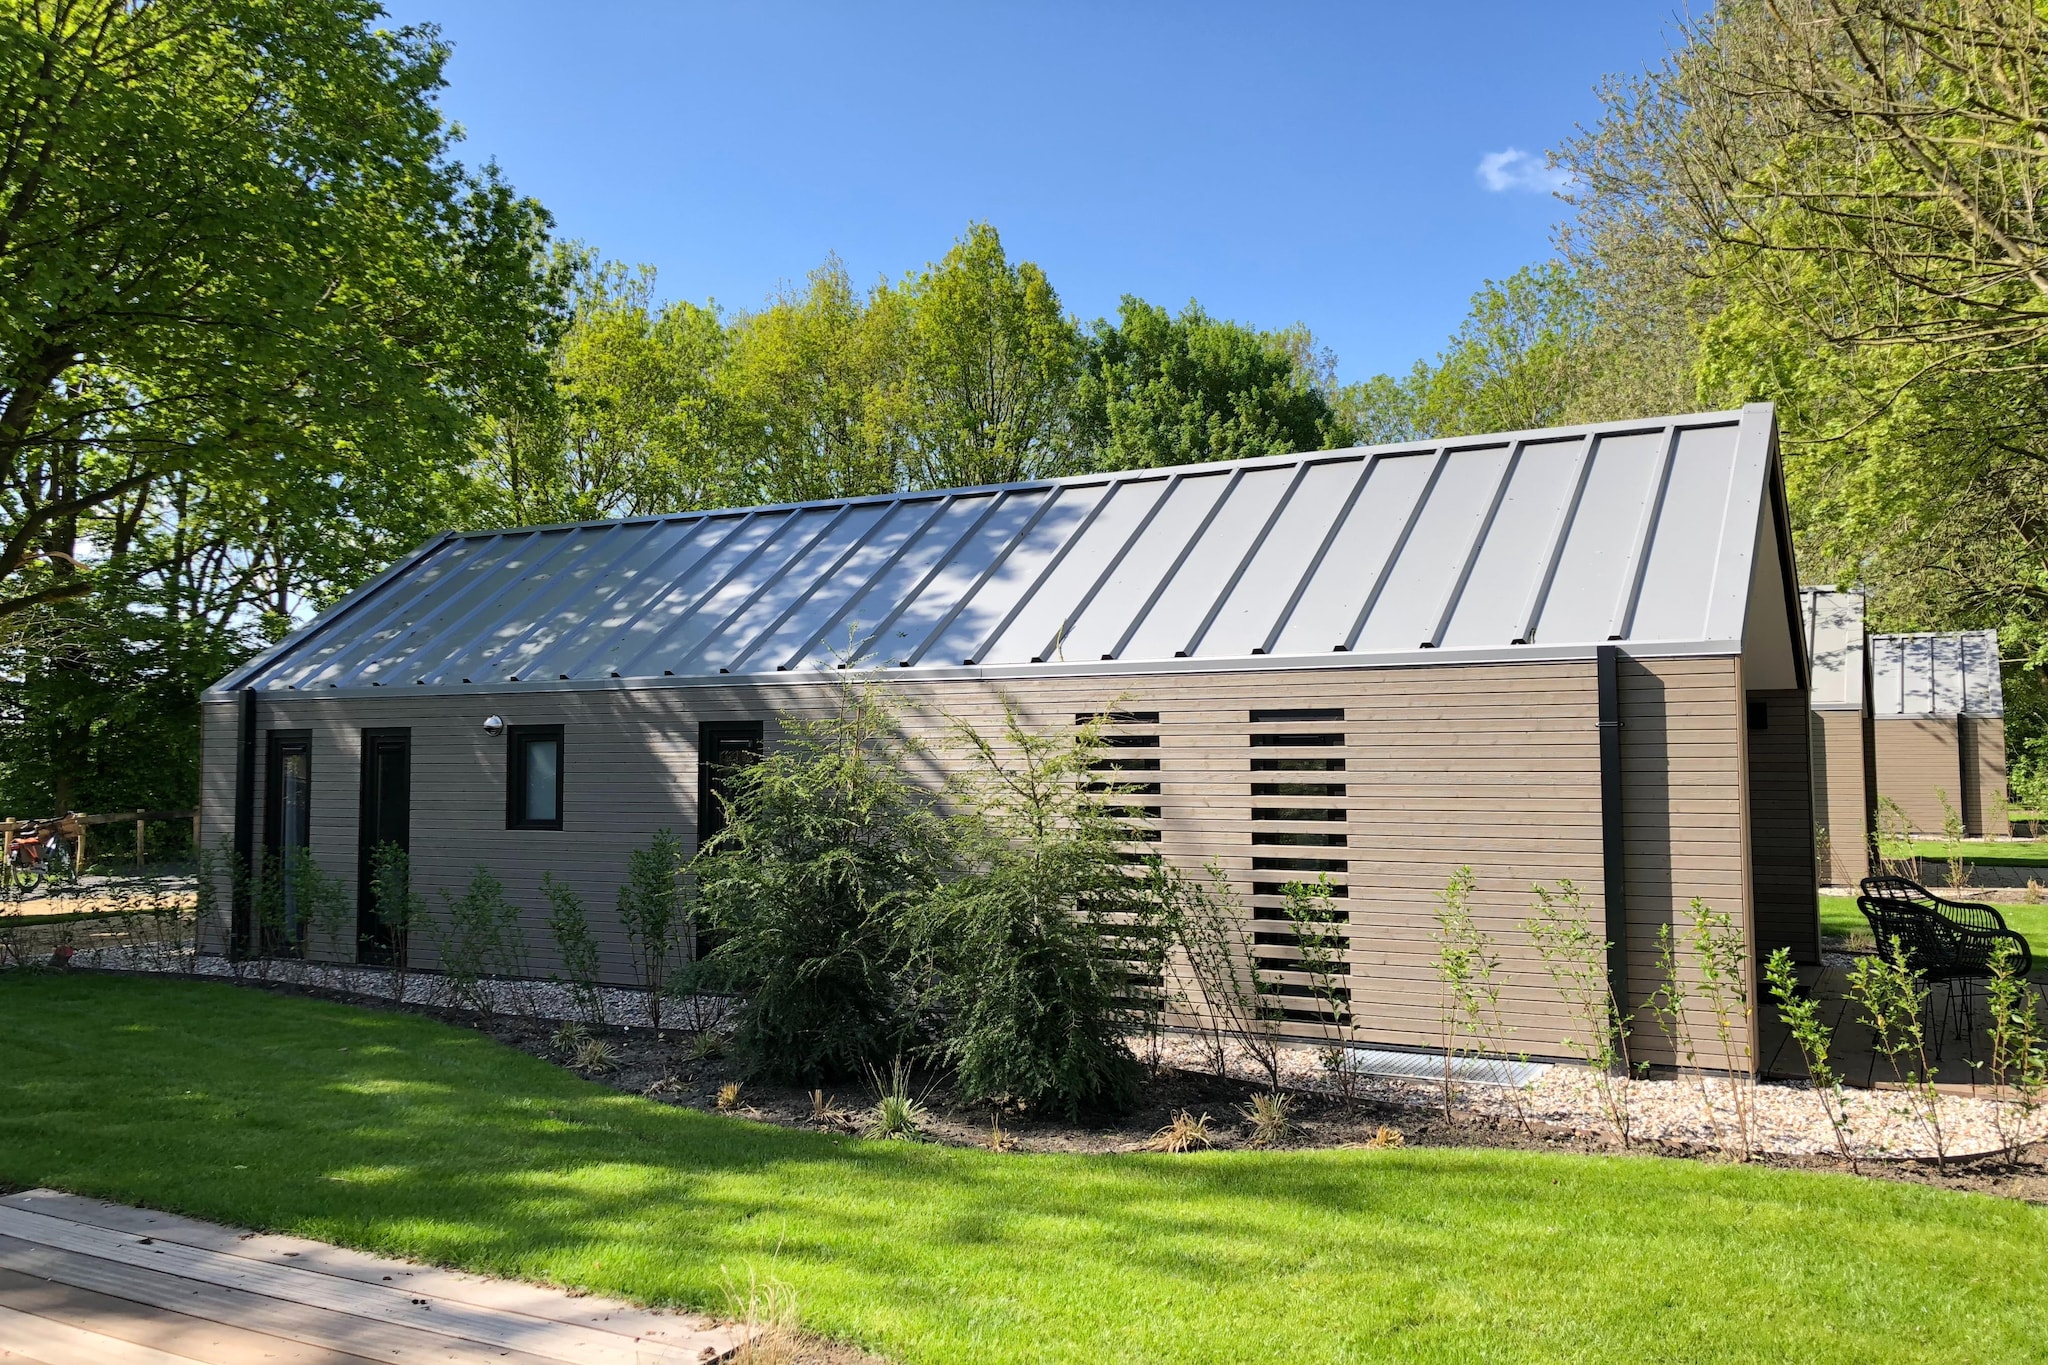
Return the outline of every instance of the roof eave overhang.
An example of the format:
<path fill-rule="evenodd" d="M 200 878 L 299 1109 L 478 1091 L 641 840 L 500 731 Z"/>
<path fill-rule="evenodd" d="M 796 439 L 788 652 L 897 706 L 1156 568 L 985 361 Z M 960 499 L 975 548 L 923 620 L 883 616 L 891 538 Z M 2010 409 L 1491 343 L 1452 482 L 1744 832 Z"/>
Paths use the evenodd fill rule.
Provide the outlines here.
<path fill-rule="evenodd" d="M 524 696 L 547 693 L 773 685 L 833 680 L 846 672 L 864 673 L 886 682 L 963 681 L 1023 681 L 1078 677 L 1137 677 L 1216 673 L 1331 671 L 1592 662 L 1600 645 L 1580 644 L 1313 655 L 1286 655 L 1134 661 L 1115 660 L 1009 665 L 754 672 L 689 676 L 538 680 L 528 683 L 358 685 L 346 688 L 258 689 L 266 699 L 358 700 L 371 697 Z M 1624 656 L 1644 658 L 1730 657 L 1743 652 L 1738 639 L 1690 642 L 1612 642 Z M 233 677 L 205 691 L 206 701 L 225 701 L 237 692 Z"/>

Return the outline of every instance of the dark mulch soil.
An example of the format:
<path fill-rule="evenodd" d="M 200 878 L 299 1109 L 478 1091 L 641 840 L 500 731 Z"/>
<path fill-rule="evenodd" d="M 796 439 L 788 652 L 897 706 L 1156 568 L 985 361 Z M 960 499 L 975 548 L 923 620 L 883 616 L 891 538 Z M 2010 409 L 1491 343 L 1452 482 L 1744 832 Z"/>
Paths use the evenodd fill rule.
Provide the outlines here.
<path fill-rule="evenodd" d="M 1061 1115 L 961 1105 L 937 1083 L 920 1079 L 929 1117 L 921 1129 L 924 1139 L 954 1145 L 988 1147 L 998 1121 L 1008 1151 L 1104 1153 L 1144 1150 L 1178 1112 L 1209 1116 L 1214 1148 L 1227 1149 L 1252 1146 L 1250 1126 L 1242 1112 L 1263 1087 L 1206 1073 L 1167 1069 L 1146 1079 L 1130 1112 L 1068 1119 Z M 828 1108 L 821 1115 L 812 1090 L 750 1080 L 730 1056 L 699 1057 L 695 1034 L 634 1028 L 605 1030 L 602 1036 L 616 1054 L 608 1070 L 579 1072 L 600 1083 L 667 1103 L 716 1112 L 725 1086 L 739 1086 L 728 1112 L 784 1126 L 859 1133 L 877 1094 L 871 1082 L 826 1087 L 820 1092 Z M 1319 1149 L 1388 1145 L 1598 1152 L 1620 1151 L 1613 1141 L 1537 1123 L 1527 1130 L 1513 1121 L 1456 1110 L 1448 1121 L 1439 1111 L 1377 1100 L 1306 1092 L 1293 1095 L 1293 1131 L 1277 1149 Z M 1951 1160 L 1943 1170 L 1931 1162 L 1902 1160 L 1856 1163 L 1855 1174 L 2048 1203 L 2048 1154 L 2035 1147 L 2010 1164 L 2000 1156 Z M 484 1029 L 502 1042 L 559 1065 L 573 1060 L 555 1042 L 554 1027 L 507 1019 L 489 1021 L 444 1014 L 450 1022 Z M 1835 1157 L 1767 1156 L 1758 1161 L 1787 1168 L 1847 1173 L 1852 1167 Z M 1637 1150 L 1674 1158 L 1727 1161 L 1719 1150 L 1659 1142 Z"/>

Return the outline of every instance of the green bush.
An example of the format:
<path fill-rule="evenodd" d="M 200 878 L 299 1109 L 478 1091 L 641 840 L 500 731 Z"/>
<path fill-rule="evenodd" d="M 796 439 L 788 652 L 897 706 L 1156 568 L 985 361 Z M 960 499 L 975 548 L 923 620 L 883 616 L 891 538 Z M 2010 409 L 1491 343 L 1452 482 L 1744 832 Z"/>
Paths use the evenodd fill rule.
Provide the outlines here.
<path fill-rule="evenodd" d="M 606 1022 L 599 982 L 601 962 L 598 945 L 589 925 L 587 912 L 580 896 L 548 872 L 543 874 L 541 890 L 549 905 L 547 928 L 556 950 L 566 982 L 579 1014 L 589 1026 L 601 1026 Z"/>
<path fill-rule="evenodd" d="M 1130 846 L 1130 830 L 1087 792 L 1091 767 L 1102 754 L 1099 720 L 1061 733 L 1032 733 L 1007 704 L 1002 745 L 964 725 L 955 729 L 973 764 L 954 786 L 962 811 L 956 825 L 968 870 L 928 899 L 919 915 L 921 941 L 935 972 L 943 1026 L 936 1054 L 954 1068 L 957 1085 L 969 1099 L 1023 1102 L 1065 1110 L 1121 1107 L 1134 1093 L 1138 1067 L 1124 1038 L 1146 1024 L 1125 963 L 1108 949 L 1111 942 L 1156 933 L 1160 909 L 1154 881 L 1137 873 L 1123 855 Z"/>
<path fill-rule="evenodd" d="M 661 1009 L 671 965 L 687 924 L 681 880 L 685 859 L 680 840 L 669 829 L 657 830 L 647 848 L 629 851 L 627 876 L 617 895 L 617 913 L 628 941 L 633 969 L 640 985 L 645 988 L 650 1025 L 658 1031 L 662 1026 Z"/>
<path fill-rule="evenodd" d="M 732 1043 L 754 1073 L 804 1083 L 856 1075 L 888 1061 L 913 1043 L 919 1011 L 905 917 L 944 879 L 952 864 L 951 838 L 933 799 L 908 773 L 915 747 L 898 734 L 894 707 L 873 683 L 858 678 L 844 683 L 837 711 L 823 719 L 786 722 L 783 742 L 734 776 L 725 827 L 692 864 L 705 917 L 720 937 L 700 972 L 742 992 Z"/>
<path fill-rule="evenodd" d="M 477 865 L 461 897 L 442 891 L 443 914 L 427 922 L 441 970 L 443 989 L 450 1003 L 488 1015 L 496 1012 L 498 992 L 491 978 L 517 978 L 524 975 L 525 941 L 518 910 L 507 897 L 502 883 L 486 866 Z"/>

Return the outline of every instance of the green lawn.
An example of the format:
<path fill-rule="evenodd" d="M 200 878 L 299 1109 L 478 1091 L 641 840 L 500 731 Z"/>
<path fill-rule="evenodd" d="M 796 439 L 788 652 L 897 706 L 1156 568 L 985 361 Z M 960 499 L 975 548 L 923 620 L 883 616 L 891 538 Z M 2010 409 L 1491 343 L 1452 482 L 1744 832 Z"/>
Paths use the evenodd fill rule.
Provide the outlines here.
<path fill-rule="evenodd" d="M 1977 865 L 2003 867 L 2048 867 L 2048 839 L 1988 841 L 1963 840 L 1961 849 L 1965 861 Z M 1939 839 L 1919 839 L 1906 844 L 1905 852 L 1928 863 L 1944 864 L 1948 855 L 1948 845 Z M 1939 869 L 1930 867 L 1926 870 L 1932 878 L 1940 876 Z"/>
<path fill-rule="evenodd" d="M 2000 902 L 1995 905 L 2007 925 L 2028 939 L 2039 972 L 2048 970 L 2048 905 L 2029 905 Z M 1859 910 L 1854 897 L 1821 895 L 1819 899 L 1822 931 L 1826 937 L 1870 939 L 1869 925 Z"/>
<path fill-rule="evenodd" d="M 1437 1150 L 1111 1157 L 1028 1156 L 840 1139 L 671 1108 L 599 1088 L 460 1027 L 209 983 L 11 974 L 0 978 L 0 1182 L 50 1186 L 454 1265 L 666 1303 L 719 1308 L 724 1284 L 754 1274 L 790 1285 L 807 1326 L 910 1362 L 961 1361 L 1745 1360 L 2037 1359 L 2048 1286 L 2048 1209 L 1844 1177 L 1653 1159 Z"/>

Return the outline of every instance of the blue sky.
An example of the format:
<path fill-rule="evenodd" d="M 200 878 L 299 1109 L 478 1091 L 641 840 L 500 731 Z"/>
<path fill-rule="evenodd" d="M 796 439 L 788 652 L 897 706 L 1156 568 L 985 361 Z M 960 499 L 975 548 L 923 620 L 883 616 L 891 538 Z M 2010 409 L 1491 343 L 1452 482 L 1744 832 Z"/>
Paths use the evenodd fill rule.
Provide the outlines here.
<path fill-rule="evenodd" d="M 495 158 L 515 184 L 550 207 L 562 233 L 660 271 L 660 294 L 747 309 L 836 251 L 859 281 L 898 275 L 940 255 L 971 219 L 992 221 L 1014 257 L 1040 262 L 1071 311 L 1088 320 L 1111 312 L 1126 291 L 1175 307 L 1195 297 L 1212 313 L 1266 326 L 1307 322 L 1352 380 L 1435 353 L 1481 282 L 1543 257 L 1562 206 L 1546 191 L 1540 153 L 1598 114 L 1594 86 L 1604 73 L 1637 71 L 1662 53 L 1675 11 L 1658 0 L 1482 0 L 1353 4 L 705 5 L 594 0 L 386 0 L 396 22 L 436 21 L 455 48 L 443 107 L 468 130 L 465 159 Z"/>

